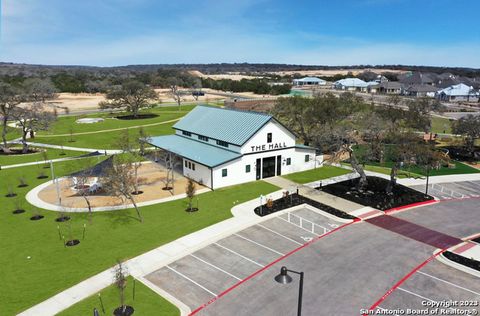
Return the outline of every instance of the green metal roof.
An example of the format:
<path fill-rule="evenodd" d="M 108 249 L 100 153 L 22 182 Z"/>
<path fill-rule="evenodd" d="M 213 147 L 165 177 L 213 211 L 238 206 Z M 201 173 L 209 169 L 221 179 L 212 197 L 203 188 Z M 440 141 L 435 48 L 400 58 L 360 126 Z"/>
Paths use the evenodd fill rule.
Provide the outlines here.
<path fill-rule="evenodd" d="M 177 123 L 173 127 L 173 128 L 190 132 L 196 134 L 223 141 L 236 145 L 241 146 L 273 117 L 265 113 L 252 112 L 240 110 L 228 109 L 206 106 L 197 106 Z"/>
<path fill-rule="evenodd" d="M 241 154 L 227 150 L 181 136 L 177 135 L 169 135 L 165 136 L 152 137 L 150 144 L 157 147 L 174 153 L 180 156 L 206 166 L 213 167 L 220 165 L 231 160 L 233 160 L 242 156 Z"/>

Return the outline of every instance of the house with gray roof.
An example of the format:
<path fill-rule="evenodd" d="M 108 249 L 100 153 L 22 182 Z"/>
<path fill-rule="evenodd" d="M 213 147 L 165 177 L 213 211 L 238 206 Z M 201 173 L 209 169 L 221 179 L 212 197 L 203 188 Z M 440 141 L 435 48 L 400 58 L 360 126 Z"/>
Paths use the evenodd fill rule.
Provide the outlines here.
<path fill-rule="evenodd" d="M 305 78 L 297 79 L 293 79 L 293 85 L 296 86 L 307 86 L 322 85 L 322 86 L 326 85 L 327 81 L 316 77 L 303 77 Z"/>
<path fill-rule="evenodd" d="M 360 79 L 356 78 L 346 78 L 337 81 L 333 83 L 333 88 L 340 90 L 366 92 L 369 85 L 368 83 Z"/>
<path fill-rule="evenodd" d="M 163 136 L 153 137 L 150 143 L 159 150 L 173 154 L 181 165 L 183 175 L 213 189 L 290 173 L 312 169 L 322 164 L 323 155 L 316 155 L 315 148 L 298 144 L 296 135 L 269 114 L 233 109 L 228 109 L 206 106 L 197 106 L 173 126 L 176 134 Z"/>
<path fill-rule="evenodd" d="M 425 84 L 415 84 L 408 86 L 404 91 L 404 95 L 418 97 L 435 97 L 436 92 L 440 89 L 433 86 Z"/>
<path fill-rule="evenodd" d="M 478 102 L 479 98 L 479 92 L 476 92 L 472 86 L 468 86 L 462 83 L 451 86 L 438 91 L 435 96 L 440 100 L 444 101 L 457 102 L 461 101 L 474 102 Z"/>
<path fill-rule="evenodd" d="M 388 82 L 383 82 L 379 84 L 378 89 L 378 93 L 387 94 L 401 94 L 403 90 L 403 86 L 404 87 L 402 83 L 395 81 L 386 81 Z"/>

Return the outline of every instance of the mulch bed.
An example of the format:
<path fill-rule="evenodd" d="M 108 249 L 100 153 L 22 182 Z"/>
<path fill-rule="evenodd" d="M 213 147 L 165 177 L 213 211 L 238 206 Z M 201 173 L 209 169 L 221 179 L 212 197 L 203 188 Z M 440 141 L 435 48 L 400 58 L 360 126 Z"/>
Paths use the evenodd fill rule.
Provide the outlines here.
<path fill-rule="evenodd" d="M 199 210 L 198 208 L 194 207 L 190 208 L 185 209 L 186 212 L 195 212 Z"/>
<path fill-rule="evenodd" d="M 63 216 L 56 218 L 55 221 L 58 222 L 64 222 L 70 220 L 70 217 L 68 216 Z"/>
<path fill-rule="evenodd" d="M 2 150 L 0 151 L 0 155 L 8 156 L 11 155 L 20 155 L 38 153 L 39 151 L 40 150 L 32 149 L 27 149 L 29 150 L 25 153 L 23 153 L 21 148 L 10 148 L 8 153 L 7 151 L 7 153 Z"/>
<path fill-rule="evenodd" d="M 30 220 L 34 221 L 43 219 L 45 217 L 42 215 L 36 215 L 31 217 L 30 216 Z"/>
<path fill-rule="evenodd" d="M 9 194 L 5 195 L 5 197 L 9 198 L 17 196 L 17 194 L 15 193 L 7 193 Z"/>
<path fill-rule="evenodd" d="M 129 120 L 144 119 L 148 119 L 158 117 L 158 115 L 156 114 L 150 113 L 146 113 L 144 114 L 139 114 L 135 117 L 132 115 L 128 115 L 116 116 L 117 119 L 124 120 Z"/>
<path fill-rule="evenodd" d="M 480 271 L 480 261 L 475 260 L 461 256 L 452 252 L 447 251 L 443 253 L 443 256 L 450 260 L 462 265 L 466 266 L 466 267 Z"/>
<path fill-rule="evenodd" d="M 70 240 L 65 243 L 66 246 L 69 247 L 75 246 L 79 244 L 81 242 L 77 239 L 72 239 L 74 240 Z"/>
<path fill-rule="evenodd" d="M 36 177 L 38 178 L 36 179 L 45 179 L 49 177 L 46 175 L 40 175 Z"/>
<path fill-rule="evenodd" d="M 130 194 L 134 195 L 139 195 L 145 193 L 143 191 L 139 190 L 137 191 L 135 191 Z"/>
<path fill-rule="evenodd" d="M 12 212 L 14 214 L 20 214 L 25 212 L 25 210 L 23 209 L 17 209 Z"/>
<path fill-rule="evenodd" d="M 28 184 L 24 183 L 23 184 L 19 184 L 18 187 L 19 188 L 29 187 L 28 186 Z"/>
<path fill-rule="evenodd" d="M 125 310 L 121 307 L 116 308 L 113 313 L 113 315 L 118 316 L 129 316 L 133 314 L 134 312 L 134 308 L 131 306 L 127 305 L 126 307 L 125 305 Z"/>
<path fill-rule="evenodd" d="M 433 197 L 427 195 L 402 185 L 396 184 L 393 189 L 391 195 L 386 194 L 386 188 L 389 182 L 388 180 L 377 177 L 367 177 L 368 183 L 366 187 L 361 190 L 357 189 L 359 178 L 344 181 L 324 186 L 318 189 L 328 193 L 356 203 L 384 211 L 393 208 L 419 202 L 433 200 Z"/>
<path fill-rule="evenodd" d="M 344 212 L 329 206 L 316 201 L 310 199 L 296 193 L 293 193 L 286 197 L 281 198 L 273 201 L 273 205 L 271 208 L 267 207 L 267 204 L 263 204 L 261 208 L 257 207 L 253 210 L 256 214 L 262 217 L 291 207 L 303 204 L 308 204 L 314 207 L 338 217 L 346 219 L 354 219 L 357 218 Z"/>
<path fill-rule="evenodd" d="M 476 238 L 471 240 L 473 241 L 480 244 L 480 237 L 478 237 Z"/>

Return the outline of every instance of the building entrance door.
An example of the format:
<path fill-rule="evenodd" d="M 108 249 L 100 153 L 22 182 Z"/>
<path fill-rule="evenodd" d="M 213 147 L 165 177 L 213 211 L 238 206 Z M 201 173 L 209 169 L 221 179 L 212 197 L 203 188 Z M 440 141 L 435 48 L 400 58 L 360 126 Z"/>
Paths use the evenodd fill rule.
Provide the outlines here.
<path fill-rule="evenodd" d="M 262 178 L 266 178 L 275 176 L 276 172 L 276 165 L 275 167 L 276 158 L 274 155 L 273 157 L 269 157 L 265 158 L 262 159 Z"/>

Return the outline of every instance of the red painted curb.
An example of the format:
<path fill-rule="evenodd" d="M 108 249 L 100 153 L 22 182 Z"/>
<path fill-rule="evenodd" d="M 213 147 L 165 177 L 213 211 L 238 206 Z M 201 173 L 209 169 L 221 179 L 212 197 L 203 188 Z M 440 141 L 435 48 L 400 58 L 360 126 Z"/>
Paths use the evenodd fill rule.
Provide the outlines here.
<path fill-rule="evenodd" d="M 413 207 L 422 206 L 436 203 L 439 201 L 435 200 L 427 200 L 429 201 L 418 202 L 410 204 L 397 207 L 389 209 L 384 211 L 385 214 L 388 214 L 393 212 L 400 211 L 412 208 Z"/>
<path fill-rule="evenodd" d="M 251 279 L 272 266 L 302 249 L 312 244 L 320 239 L 337 231 L 356 222 L 361 221 L 357 217 L 353 222 L 347 223 L 334 229 L 327 233 L 316 237 L 310 241 L 297 248 L 296 248 L 260 269 L 255 272 L 244 279 L 238 282 L 215 297 L 206 303 L 202 305 L 190 313 L 189 316 L 194 315 L 213 303 L 233 290 L 240 285 Z"/>
<path fill-rule="evenodd" d="M 426 265 L 438 256 L 447 250 L 447 248 L 446 248 L 439 251 L 431 256 L 426 260 L 412 270 L 406 275 L 402 278 L 394 285 L 376 302 L 369 308 L 369 310 L 373 310 L 376 308 L 391 294 L 402 284 L 408 279 L 415 273 Z M 363 314 L 363 316 L 365 316 L 368 314 Z"/>

